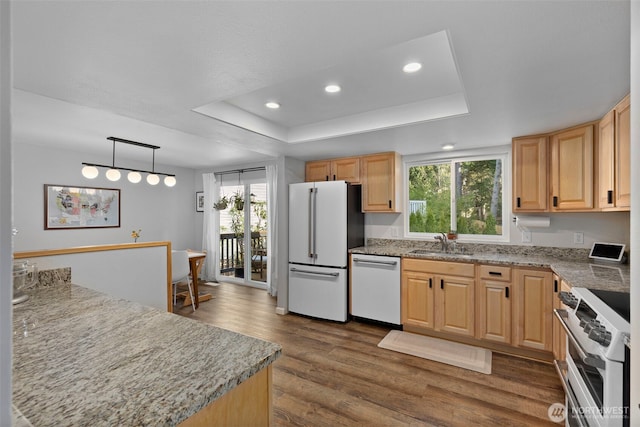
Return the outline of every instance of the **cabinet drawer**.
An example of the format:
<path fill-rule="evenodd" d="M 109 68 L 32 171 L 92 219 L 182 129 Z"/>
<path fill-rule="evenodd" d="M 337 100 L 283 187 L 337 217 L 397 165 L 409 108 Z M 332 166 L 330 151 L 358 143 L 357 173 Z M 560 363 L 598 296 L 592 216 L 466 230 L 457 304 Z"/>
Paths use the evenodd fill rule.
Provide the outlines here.
<path fill-rule="evenodd" d="M 490 279 L 498 281 L 511 281 L 511 268 L 502 266 L 480 265 L 479 268 L 479 277 L 485 279 Z"/>
<path fill-rule="evenodd" d="M 436 274 L 459 276 L 473 277 L 475 276 L 474 265 L 469 263 L 451 262 L 438 261 L 412 258 L 403 258 L 402 265 L 403 270 L 426 272 Z"/>

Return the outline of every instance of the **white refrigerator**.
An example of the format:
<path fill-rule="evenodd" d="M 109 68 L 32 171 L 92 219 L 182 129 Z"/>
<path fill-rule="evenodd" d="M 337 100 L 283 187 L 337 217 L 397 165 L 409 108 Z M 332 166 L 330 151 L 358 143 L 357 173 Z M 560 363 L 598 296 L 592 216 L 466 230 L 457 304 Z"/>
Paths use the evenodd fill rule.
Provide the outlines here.
<path fill-rule="evenodd" d="M 300 314 L 323 319 L 346 322 L 348 314 L 348 249 L 364 245 L 364 215 L 361 211 L 361 196 L 360 187 L 348 184 L 343 181 L 326 181 L 289 184 L 289 311 Z"/>

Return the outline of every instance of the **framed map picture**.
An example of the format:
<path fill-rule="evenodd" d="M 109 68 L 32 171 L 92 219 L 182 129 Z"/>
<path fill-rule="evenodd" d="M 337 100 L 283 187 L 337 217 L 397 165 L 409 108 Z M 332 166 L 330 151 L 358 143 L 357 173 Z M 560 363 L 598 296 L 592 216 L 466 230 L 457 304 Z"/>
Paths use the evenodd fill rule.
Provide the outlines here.
<path fill-rule="evenodd" d="M 44 184 L 44 204 L 45 208 L 44 217 L 45 230 L 56 229 L 96 228 L 115 227 L 120 227 L 120 189 L 114 189 L 56 185 Z"/>

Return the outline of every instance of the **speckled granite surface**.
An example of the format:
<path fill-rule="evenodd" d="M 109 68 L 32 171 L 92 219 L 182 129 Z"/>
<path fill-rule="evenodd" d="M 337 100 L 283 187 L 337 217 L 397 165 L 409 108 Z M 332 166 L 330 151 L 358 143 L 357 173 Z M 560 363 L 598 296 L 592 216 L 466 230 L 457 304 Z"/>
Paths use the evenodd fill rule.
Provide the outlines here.
<path fill-rule="evenodd" d="M 438 253 L 441 245 L 437 242 L 410 240 L 378 239 L 368 239 L 367 246 L 351 249 L 352 253 L 418 258 L 521 267 L 549 268 L 574 287 L 582 287 L 626 292 L 630 292 L 630 270 L 629 265 L 594 263 L 588 261 L 589 250 L 583 249 L 505 245 L 460 243 L 456 245 L 459 253 Z M 435 253 L 422 254 L 412 253 L 416 250 L 435 251 Z"/>
<path fill-rule="evenodd" d="M 178 424 L 277 359 L 282 351 L 280 346 L 138 304 L 112 298 L 104 294 L 75 285 L 63 285 L 32 290 L 30 300 L 14 307 L 13 320 L 14 334 L 13 403 L 34 426 L 76 426 L 85 425 L 168 426 Z"/>
<path fill-rule="evenodd" d="M 12 406 L 12 427 L 33 427 L 29 420 L 25 418 L 19 410 L 13 405 Z"/>

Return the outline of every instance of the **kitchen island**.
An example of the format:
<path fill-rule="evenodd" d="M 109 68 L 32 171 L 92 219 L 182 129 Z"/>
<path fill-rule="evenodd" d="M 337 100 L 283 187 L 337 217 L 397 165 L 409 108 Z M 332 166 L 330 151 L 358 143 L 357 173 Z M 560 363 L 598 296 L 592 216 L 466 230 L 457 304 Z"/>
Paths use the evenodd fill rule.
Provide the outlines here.
<path fill-rule="evenodd" d="M 136 303 L 110 297 L 102 293 L 79 286 L 68 284 L 29 290 L 30 300 L 13 307 L 13 404 L 34 426 L 123 425 L 131 426 L 162 425 L 214 425 L 224 417 L 253 413 L 268 424 L 271 408 L 271 365 L 282 353 L 279 345 L 236 333 Z M 219 411 L 215 405 L 224 404 L 229 406 Z M 250 406 L 245 412 L 244 398 Z"/>

